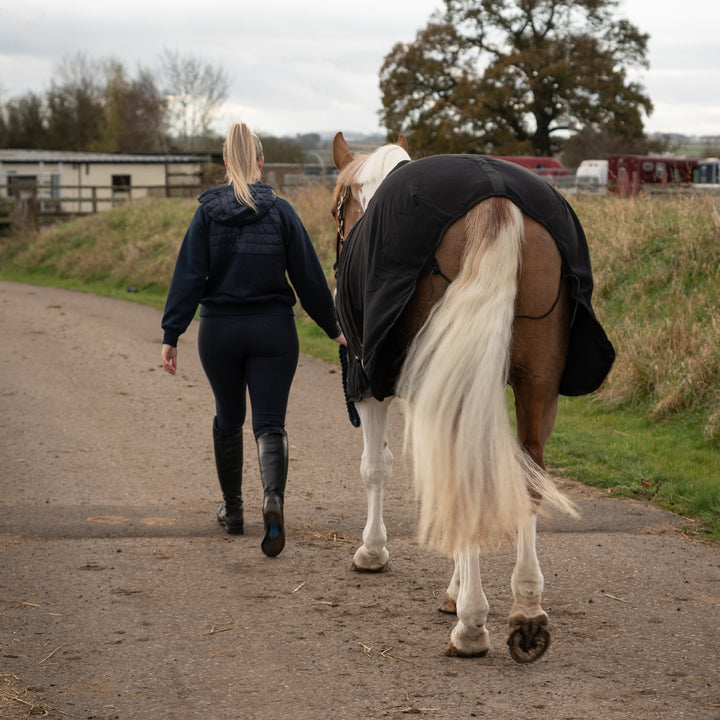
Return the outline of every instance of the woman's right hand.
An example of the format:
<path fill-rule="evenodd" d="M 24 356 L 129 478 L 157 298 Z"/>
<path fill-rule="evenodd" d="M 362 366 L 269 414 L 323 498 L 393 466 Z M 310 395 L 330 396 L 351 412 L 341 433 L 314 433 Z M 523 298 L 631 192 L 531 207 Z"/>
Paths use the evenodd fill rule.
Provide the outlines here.
<path fill-rule="evenodd" d="M 163 369 L 167 372 L 173 375 L 176 373 L 177 365 L 177 348 L 167 344 L 163 344 L 161 354 Z"/>
<path fill-rule="evenodd" d="M 346 346 L 347 346 L 347 342 L 345 337 L 343 333 L 341 331 L 341 334 L 333 339 L 336 342 L 341 345 Z"/>

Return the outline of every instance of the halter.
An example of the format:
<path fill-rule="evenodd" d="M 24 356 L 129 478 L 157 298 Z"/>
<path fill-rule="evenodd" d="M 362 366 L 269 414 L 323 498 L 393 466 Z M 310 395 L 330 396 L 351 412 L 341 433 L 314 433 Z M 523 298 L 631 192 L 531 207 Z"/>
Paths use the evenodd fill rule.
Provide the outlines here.
<path fill-rule="evenodd" d="M 344 213 L 344 204 L 350 190 L 350 186 L 346 186 L 342 194 L 338 197 L 337 206 L 336 223 L 337 223 L 336 246 L 336 260 L 333 269 L 337 270 L 341 250 L 345 240 Z"/>

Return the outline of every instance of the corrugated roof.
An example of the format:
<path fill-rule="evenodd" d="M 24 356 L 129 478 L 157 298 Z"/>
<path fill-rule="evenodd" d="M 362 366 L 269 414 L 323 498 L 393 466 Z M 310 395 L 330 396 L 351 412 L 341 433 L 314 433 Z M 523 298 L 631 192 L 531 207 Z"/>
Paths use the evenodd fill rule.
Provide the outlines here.
<path fill-rule="evenodd" d="M 197 162 L 206 162 L 210 160 L 210 155 L 163 155 L 108 153 L 92 153 L 84 152 L 20 149 L 0 149 L 0 162 L 25 163 L 34 164 L 42 162 L 49 163 L 71 163 L 140 164 L 190 163 Z"/>

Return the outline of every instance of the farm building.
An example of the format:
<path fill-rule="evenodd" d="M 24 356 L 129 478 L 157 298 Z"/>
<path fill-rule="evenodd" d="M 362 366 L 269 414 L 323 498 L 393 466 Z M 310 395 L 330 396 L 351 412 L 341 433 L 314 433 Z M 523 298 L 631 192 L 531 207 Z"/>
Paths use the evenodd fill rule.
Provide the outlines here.
<path fill-rule="evenodd" d="M 201 190 L 203 185 L 203 170 L 211 158 L 203 155 L 158 155 L 94 153 L 38 150 L 0 149 L 0 199 L 12 198 L 20 202 L 35 200 L 40 213 L 75 214 L 91 213 L 109 208 L 121 202 L 150 195 L 163 196 L 194 196 Z"/>

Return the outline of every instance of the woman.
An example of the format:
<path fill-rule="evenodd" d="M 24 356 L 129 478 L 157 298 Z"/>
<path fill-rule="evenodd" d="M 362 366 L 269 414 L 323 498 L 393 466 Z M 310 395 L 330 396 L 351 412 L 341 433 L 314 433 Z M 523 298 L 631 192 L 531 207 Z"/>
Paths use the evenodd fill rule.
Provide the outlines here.
<path fill-rule="evenodd" d="M 198 197 L 200 203 L 188 228 L 177 259 L 162 321 L 163 331 L 162 360 L 164 371 L 176 374 L 178 337 L 185 331 L 201 303 L 198 345 L 200 358 L 217 402 L 213 433 L 216 468 L 224 501 L 216 514 L 229 533 L 243 534 L 242 472 L 243 458 L 242 428 L 246 417 L 246 388 L 250 396 L 253 429 L 264 493 L 263 514 L 265 533 L 261 546 L 267 556 L 278 556 L 285 544 L 283 510 L 288 461 L 288 446 L 285 421 L 289 393 L 298 360 L 298 339 L 293 316 L 295 295 L 286 278 L 286 272 L 304 308 L 329 337 L 344 345 L 346 341 L 337 323 L 332 296 L 311 240 L 291 204 L 275 195 L 271 187 L 260 182 L 264 154 L 259 140 L 243 122 L 231 126 L 223 148 L 228 184 L 207 190 Z"/>

